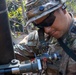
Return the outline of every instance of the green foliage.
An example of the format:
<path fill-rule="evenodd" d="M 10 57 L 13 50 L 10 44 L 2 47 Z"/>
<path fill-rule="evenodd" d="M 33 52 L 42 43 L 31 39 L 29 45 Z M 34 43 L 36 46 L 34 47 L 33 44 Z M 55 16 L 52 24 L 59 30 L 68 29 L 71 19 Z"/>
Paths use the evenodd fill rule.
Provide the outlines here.
<path fill-rule="evenodd" d="M 66 5 L 67 3 L 67 9 L 68 11 L 74 13 L 72 14 L 76 14 L 76 0 L 67 0 Z"/>
<path fill-rule="evenodd" d="M 22 13 L 23 15 L 22 8 L 20 0 L 6 0 L 8 8 L 8 14 L 10 22 L 11 28 L 16 30 L 17 31 L 22 30 L 22 27 L 24 23 L 23 18 L 23 17 Z M 22 4 L 23 2 L 24 3 L 24 0 L 22 0 Z M 24 4 L 23 4 L 23 5 L 24 5 Z"/>

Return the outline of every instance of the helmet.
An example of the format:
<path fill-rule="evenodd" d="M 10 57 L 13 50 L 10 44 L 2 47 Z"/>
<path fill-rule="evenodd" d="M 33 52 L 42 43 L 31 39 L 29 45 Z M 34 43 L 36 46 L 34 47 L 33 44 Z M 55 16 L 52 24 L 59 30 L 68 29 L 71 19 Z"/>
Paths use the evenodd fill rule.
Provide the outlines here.
<path fill-rule="evenodd" d="M 26 22 L 26 26 L 30 23 L 48 14 L 54 11 L 65 4 L 66 0 L 26 0 L 26 11 L 25 16 Z"/>

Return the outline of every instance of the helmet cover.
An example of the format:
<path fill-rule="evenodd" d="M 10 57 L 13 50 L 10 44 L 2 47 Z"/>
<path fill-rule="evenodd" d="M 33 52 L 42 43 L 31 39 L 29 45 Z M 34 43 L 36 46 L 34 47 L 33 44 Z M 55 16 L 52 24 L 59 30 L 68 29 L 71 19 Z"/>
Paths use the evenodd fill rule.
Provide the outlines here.
<path fill-rule="evenodd" d="M 25 15 L 26 15 L 25 19 L 28 20 L 26 22 L 26 26 L 30 23 L 48 14 L 54 11 L 63 5 L 66 1 L 67 0 L 26 0 L 26 11 Z"/>

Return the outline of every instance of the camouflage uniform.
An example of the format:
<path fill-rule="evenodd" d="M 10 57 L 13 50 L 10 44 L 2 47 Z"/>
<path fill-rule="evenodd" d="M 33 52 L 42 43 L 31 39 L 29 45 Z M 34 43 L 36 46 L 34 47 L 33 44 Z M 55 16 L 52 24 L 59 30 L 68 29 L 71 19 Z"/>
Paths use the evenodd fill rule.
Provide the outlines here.
<path fill-rule="evenodd" d="M 62 53 L 63 53 L 63 57 L 61 62 L 63 62 L 60 64 L 60 71 L 63 71 L 63 74 L 65 75 L 64 71 L 66 70 L 67 75 L 76 75 L 76 62 L 72 59 L 64 51 L 63 52 L 61 47 L 59 47 L 59 45 L 56 44 L 56 45 L 54 44 L 51 46 L 51 51 L 61 50 Z M 63 38 L 64 39 L 64 42 L 67 42 L 67 46 L 71 49 L 76 53 L 76 20 L 73 18 L 73 20 L 71 24 L 70 29 L 69 30 L 68 33 L 66 33 L 66 35 Z M 37 38 L 38 36 L 37 37 L 35 36 L 35 34 L 33 34 L 35 36 L 34 39 L 32 38 L 32 40 L 29 41 L 28 45 L 32 46 L 31 45 L 34 45 L 35 44 L 37 46 L 37 43 L 36 40 L 38 41 Z M 35 37 L 36 37 L 36 40 L 35 40 Z M 28 40 L 31 39 L 30 38 Z M 32 42 L 32 41 L 34 41 Z M 33 43 L 34 42 L 34 44 Z M 67 63 L 69 63 L 67 64 Z M 58 49 L 57 49 L 58 48 Z M 66 70 L 67 69 L 67 70 Z"/>
<path fill-rule="evenodd" d="M 68 44 L 67 45 L 70 49 L 72 49 L 76 55 L 76 19 L 75 18 L 73 18 L 72 14 L 70 14 L 72 16 L 72 22 L 70 26 L 69 31 L 63 36 L 63 41 Z M 73 59 L 68 56 L 65 52 L 65 55 L 63 56 L 63 60 L 62 60 L 61 67 L 60 67 L 61 70 L 63 70 L 63 73 L 65 70 L 64 69 L 66 69 L 66 73 L 64 73 L 64 75 L 76 75 L 76 61 L 73 60 Z M 65 64 L 65 63 L 67 63 Z M 67 65 L 66 64 L 67 64 Z M 66 66 L 65 66 L 66 65 Z"/>
<path fill-rule="evenodd" d="M 59 71 L 60 69 L 60 74 L 63 73 L 63 75 L 76 75 L 76 62 L 68 56 L 60 46 L 56 40 L 57 43 L 52 43 L 52 46 L 51 44 L 49 50 L 50 48 L 51 52 L 53 52 L 57 51 L 62 54 L 63 57 L 62 58 L 60 62 L 60 63 L 56 63 L 56 64 L 53 65 L 57 66 L 57 64 L 58 64 L 59 69 L 58 67 Z M 67 42 L 67 46 L 70 48 L 76 53 L 76 21 L 74 18 L 72 22 L 69 30 L 68 33 L 65 34 L 65 36 L 63 36 L 63 41 L 66 42 Z M 27 38 L 28 41 L 27 41 L 26 45 L 32 49 L 32 50 L 36 52 L 37 49 L 38 51 L 39 40 L 38 39 L 38 35 L 37 31 L 33 31 L 35 32 L 30 33 Z M 51 74 L 50 73 L 50 75 L 51 75 Z M 54 75 L 54 74 L 53 73 L 53 75 Z"/>
<path fill-rule="evenodd" d="M 76 19 L 73 19 L 73 23 L 72 21 L 70 29 L 66 38 L 66 42 L 69 44 L 67 46 L 74 51 L 75 55 L 76 53 Z M 67 75 L 76 75 L 76 62 L 70 58 L 69 59 L 67 70 Z"/>

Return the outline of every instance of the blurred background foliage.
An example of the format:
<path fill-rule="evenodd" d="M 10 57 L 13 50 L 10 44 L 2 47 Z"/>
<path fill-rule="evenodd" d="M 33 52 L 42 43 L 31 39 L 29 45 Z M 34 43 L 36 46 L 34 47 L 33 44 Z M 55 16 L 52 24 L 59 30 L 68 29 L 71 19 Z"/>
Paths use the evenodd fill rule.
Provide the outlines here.
<path fill-rule="evenodd" d="M 72 13 L 73 13 L 73 14 L 76 18 L 76 0 L 67 0 L 66 5 L 67 3 L 67 10 Z"/>
<path fill-rule="evenodd" d="M 11 30 L 14 32 L 23 32 L 24 34 L 25 31 L 24 26 L 26 25 L 25 16 L 25 11 L 26 9 L 25 4 L 26 0 L 6 0 L 7 5 L 8 9 L 8 14 L 10 22 Z M 67 0 L 66 5 L 67 3 L 67 9 L 68 11 L 73 13 L 75 17 L 76 15 L 76 0 Z"/>
<path fill-rule="evenodd" d="M 10 22 L 10 24 L 12 32 L 15 32 L 13 33 L 18 32 L 24 32 L 25 21 L 24 16 L 25 18 L 24 14 L 25 6 L 25 0 L 6 0 L 7 5 L 8 9 L 8 15 Z"/>

